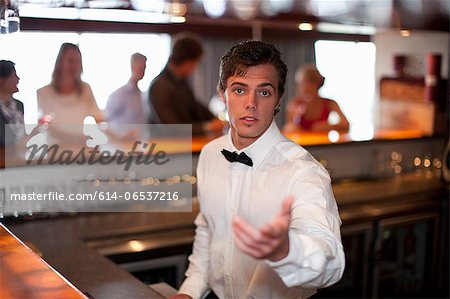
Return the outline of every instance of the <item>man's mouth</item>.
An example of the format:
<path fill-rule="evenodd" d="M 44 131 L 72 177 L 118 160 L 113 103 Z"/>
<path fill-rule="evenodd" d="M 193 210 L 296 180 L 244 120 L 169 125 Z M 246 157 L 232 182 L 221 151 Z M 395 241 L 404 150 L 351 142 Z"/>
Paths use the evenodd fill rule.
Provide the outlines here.
<path fill-rule="evenodd" d="M 243 116 L 245 117 L 240 117 L 242 118 L 240 119 L 246 123 L 253 123 L 258 121 L 258 119 L 254 117 L 250 116 Z"/>

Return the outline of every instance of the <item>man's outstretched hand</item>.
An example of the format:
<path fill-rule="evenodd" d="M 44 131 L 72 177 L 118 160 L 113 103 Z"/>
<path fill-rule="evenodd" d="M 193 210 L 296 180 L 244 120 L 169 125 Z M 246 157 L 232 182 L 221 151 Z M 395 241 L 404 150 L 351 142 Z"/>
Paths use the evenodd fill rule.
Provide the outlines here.
<path fill-rule="evenodd" d="M 245 253 L 257 259 L 267 259 L 274 262 L 285 258 L 289 252 L 289 239 L 288 235 L 291 216 L 291 207 L 294 199 L 290 196 L 283 201 L 281 210 L 269 223 L 258 229 L 254 227 L 241 218 L 236 216 L 233 220 L 232 224 L 235 235 L 235 242 L 239 249 Z"/>

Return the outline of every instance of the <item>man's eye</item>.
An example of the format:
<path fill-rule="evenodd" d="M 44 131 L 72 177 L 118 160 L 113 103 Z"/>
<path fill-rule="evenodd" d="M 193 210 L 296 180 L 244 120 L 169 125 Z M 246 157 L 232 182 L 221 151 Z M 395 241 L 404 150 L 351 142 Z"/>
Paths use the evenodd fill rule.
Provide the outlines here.
<path fill-rule="evenodd" d="M 266 90 L 264 90 L 260 92 L 262 96 L 267 97 L 268 97 L 272 94 L 268 91 Z"/>
<path fill-rule="evenodd" d="M 244 90 L 240 88 L 237 88 L 233 91 L 237 94 L 243 94 L 244 92 Z"/>

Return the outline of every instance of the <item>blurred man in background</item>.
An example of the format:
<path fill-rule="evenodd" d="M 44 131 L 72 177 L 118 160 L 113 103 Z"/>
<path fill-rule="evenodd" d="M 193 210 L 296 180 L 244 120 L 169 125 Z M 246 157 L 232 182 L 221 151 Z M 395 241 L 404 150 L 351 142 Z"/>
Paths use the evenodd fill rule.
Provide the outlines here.
<path fill-rule="evenodd" d="M 131 57 L 130 61 L 131 67 L 131 76 L 128 82 L 123 86 L 114 91 L 109 97 L 105 111 L 107 121 L 112 124 L 145 124 L 148 122 L 143 103 L 142 93 L 138 86 L 138 82 L 143 78 L 145 74 L 147 58 L 143 55 L 139 53 L 134 53 Z"/>
<path fill-rule="evenodd" d="M 221 132 L 223 128 L 223 123 L 219 120 L 204 106 L 197 101 L 191 88 L 188 81 L 189 76 L 194 72 L 203 54 L 203 48 L 201 42 L 195 36 L 187 35 L 175 37 L 175 40 L 170 57 L 167 64 L 163 70 L 153 81 L 150 86 L 149 93 L 149 105 L 152 109 L 154 113 L 151 123 L 175 124 L 192 124 L 192 132 L 196 135 L 211 132 Z"/>

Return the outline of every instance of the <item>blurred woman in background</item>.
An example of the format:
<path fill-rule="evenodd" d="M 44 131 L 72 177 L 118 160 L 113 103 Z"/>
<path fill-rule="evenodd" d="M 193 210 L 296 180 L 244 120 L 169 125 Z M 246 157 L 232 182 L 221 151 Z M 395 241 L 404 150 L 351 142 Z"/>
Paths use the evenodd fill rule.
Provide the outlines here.
<path fill-rule="evenodd" d="M 94 117 L 97 122 L 102 122 L 104 118 L 102 113 L 98 107 L 90 86 L 87 82 L 82 81 L 81 76 L 83 69 L 81 52 L 77 45 L 69 43 L 62 44 L 57 57 L 50 84 L 39 89 L 37 93 L 38 106 L 41 116 L 47 122 L 51 122 L 49 133 L 58 139 L 65 138 L 66 141 L 72 138 L 83 137 L 82 132 L 82 126 L 86 117 L 90 116 Z"/>
<path fill-rule="evenodd" d="M 0 147 L 15 143 L 16 139 L 23 134 L 24 118 L 24 106 L 22 102 L 13 98 L 14 93 L 18 92 L 18 84 L 20 79 L 16 73 L 15 65 L 12 61 L 6 60 L 0 60 Z"/>
<path fill-rule="evenodd" d="M 286 123 L 283 129 L 287 132 L 291 132 L 301 130 L 321 132 L 326 132 L 333 130 L 347 132 L 349 128 L 348 121 L 336 102 L 330 99 L 322 98 L 319 94 L 319 89 L 323 86 L 325 79 L 320 73 L 314 65 L 308 65 L 297 70 L 296 75 L 297 95 L 288 101 L 286 112 Z M 332 124 L 328 120 L 331 112 L 335 111 L 339 117 L 339 122 Z"/>
<path fill-rule="evenodd" d="M 39 133 L 40 126 L 35 126 L 29 135 L 26 134 L 24 120 L 24 104 L 13 97 L 14 93 L 19 92 L 18 85 L 20 79 L 16 72 L 15 63 L 8 60 L 0 60 L 0 148 L 9 147 L 16 145 L 24 146 L 28 139 Z"/>

